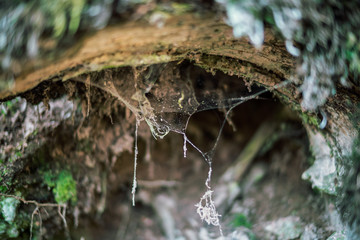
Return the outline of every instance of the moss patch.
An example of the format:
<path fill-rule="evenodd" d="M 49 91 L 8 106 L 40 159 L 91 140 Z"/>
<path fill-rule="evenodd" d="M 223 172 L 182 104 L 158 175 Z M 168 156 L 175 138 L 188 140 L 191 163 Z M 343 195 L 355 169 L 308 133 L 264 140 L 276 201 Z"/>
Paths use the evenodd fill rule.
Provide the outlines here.
<path fill-rule="evenodd" d="M 250 229 L 252 228 L 252 224 L 248 221 L 247 217 L 243 214 L 236 214 L 234 217 L 233 222 L 232 220 L 232 225 L 235 227 L 245 227 Z"/>
<path fill-rule="evenodd" d="M 45 172 L 44 175 L 44 181 L 49 187 L 53 188 L 53 192 L 55 200 L 58 204 L 63 204 L 68 202 L 69 200 L 74 205 L 77 201 L 77 196 L 76 181 L 74 180 L 72 175 L 70 171 L 66 170 L 62 170 L 59 174 L 54 174 L 50 171 Z"/>

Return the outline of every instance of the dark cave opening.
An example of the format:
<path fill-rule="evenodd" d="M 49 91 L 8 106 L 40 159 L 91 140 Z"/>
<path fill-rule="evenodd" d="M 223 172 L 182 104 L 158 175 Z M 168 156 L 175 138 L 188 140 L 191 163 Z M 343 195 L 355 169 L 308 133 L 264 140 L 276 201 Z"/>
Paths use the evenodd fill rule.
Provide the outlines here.
<path fill-rule="evenodd" d="M 188 143 L 185 159 L 183 133 L 203 153 L 213 149 L 211 185 L 215 198 L 228 193 L 217 191 L 221 176 L 236 163 L 244 150 L 252 144 L 253 137 L 266 122 L 273 121 L 278 124 L 275 130 L 263 145 L 254 149 L 256 153 L 241 178 L 233 180 L 239 191 L 230 203 L 216 206 L 221 212 L 221 224 L 225 235 L 235 230 L 234 220 L 238 216 L 244 216 L 252 223 L 248 230 L 260 238 L 268 236 L 263 224 L 280 217 L 286 217 L 296 211 L 304 223 L 313 222 L 320 231 L 327 223 L 319 217 L 324 208 L 314 195 L 309 185 L 301 179 L 301 174 L 309 165 L 309 145 L 306 134 L 301 122 L 294 113 L 268 92 L 250 99 L 252 95 L 265 90 L 260 87 L 248 86 L 242 79 L 219 72 L 211 74 L 187 61 L 178 64 L 174 62 L 136 68 L 109 69 L 70 81 L 41 86 L 34 92 L 25 94 L 33 102 L 44 101 L 37 105 L 29 104 L 19 128 L 23 127 L 27 114 L 39 112 L 39 117 L 33 120 L 39 131 L 30 140 L 42 139 L 37 151 L 22 159 L 24 166 L 12 177 L 19 178 L 25 177 L 20 189 L 31 189 L 26 196 L 38 201 L 55 202 L 55 188 L 44 182 L 44 173 L 57 176 L 64 171 L 71 173 L 76 185 L 77 202 L 69 205 L 66 214 L 71 236 L 76 239 L 83 237 L 87 239 L 170 239 L 177 237 L 204 234 L 209 238 L 215 237 L 219 234 L 217 229 L 209 227 L 197 215 L 195 205 L 206 190 L 205 182 L 208 176 L 209 166 L 200 153 Z M 129 104 L 135 109 L 148 103 L 152 106 L 156 119 L 150 123 L 142 120 L 138 130 L 138 156 L 136 206 L 131 207 L 131 189 L 133 174 L 135 128 L 136 116 L 127 108 Z M 45 240 L 58 235 L 58 240 L 66 237 L 56 209 L 47 209 L 47 216 L 42 219 L 42 226 L 37 219 L 34 230 L 38 235 L 41 230 Z M 151 131 L 151 125 L 161 118 L 168 124 L 171 133 L 155 140 Z M 212 149 L 224 120 L 226 121 L 217 148 Z M 147 100 L 136 101 L 131 97 L 139 90 Z M 226 109 L 243 100 L 247 100 L 237 106 L 225 119 Z M 59 89 L 56 99 L 52 99 L 52 92 Z M 103 87 L 102 83 L 113 84 L 114 88 Z M 121 102 L 116 94 L 123 96 L 127 103 Z M 68 111 L 65 115 L 63 104 L 69 104 Z M 66 92 L 66 97 L 58 98 L 59 92 Z M 31 214 L 29 209 L 22 208 L 18 210 Z M 23 236 L 28 236 L 28 230 L 24 229 Z M 90 82 L 85 80 L 90 75 Z M 48 103 L 51 109 L 45 108 Z M 307 208 L 303 209 L 305 201 Z M 44 210 L 38 213 L 44 215 Z"/>

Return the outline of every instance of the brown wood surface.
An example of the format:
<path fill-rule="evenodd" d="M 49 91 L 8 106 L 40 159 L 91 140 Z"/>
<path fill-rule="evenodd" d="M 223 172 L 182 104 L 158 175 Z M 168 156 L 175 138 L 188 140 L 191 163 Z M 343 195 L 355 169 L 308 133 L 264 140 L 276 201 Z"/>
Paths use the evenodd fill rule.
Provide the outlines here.
<path fill-rule="evenodd" d="M 86 37 L 65 52 L 62 56 L 51 62 L 46 62 L 36 68 L 28 70 L 15 79 L 15 88 L 0 93 L 0 100 L 8 99 L 32 90 L 42 82 L 52 82 L 69 80 L 81 75 L 107 69 L 129 66 L 149 65 L 164 62 L 189 60 L 209 71 L 215 71 L 220 70 L 230 75 L 236 75 L 250 83 L 254 83 L 270 88 L 283 81 L 295 77 L 296 61 L 286 50 L 283 41 L 275 36 L 269 29 L 265 29 L 265 42 L 260 50 L 255 48 L 249 43 L 248 38 L 234 39 L 231 28 L 225 24 L 223 20 L 212 15 L 206 16 L 197 16 L 189 14 L 168 19 L 164 27 L 159 28 L 142 21 L 113 25 Z M 313 126 L 309 127 L 314 131 L 322 131 L 339 156 L 349 153 L 352 145 L 352 140 L 356 135 L 353 125 L 349 119 L 349 115 L 355 108 L 359 100 L 359 96 L 348 89 L 339 88 L 337 94 L 329 100 L 321 109 L 326 113 L 328 121 L 326 129 L 320 130 Z M 300 107 L 301 97 L 298 86 L 291 84 L 286 87 L 274 91 L 280 99 L 298 112 L 316 117 L 316 114 L 306 112 Z"/>
<path fill-rule="evenodd" d="M 266 32 L 265 43 L 261 49 L 255 49 L 246 38 L 234 39 L 232 35 L 232 29 L 221 20 L 213 16 L 199 17 L 191 15 L 170 18 L 162 29 L 144 22 L 132 22 L 110 26 L 90 36 L 86 37 L 79 43 L 75 43 L 73 48 L 68 49 L 60 58 L 50 62 L 44 62 L 35 69 L 28 70 L 15 79 L 15 88 L 0 93 L 0 100 L 25 92 L 33 88 L 43 81 L 50 80 L 54 81 L 70 79 L 82 74 L 108 68 L 112 68 L 124 66 L 132 66 L 177 60 L 190 59 L 200 64 L 207 65 L 211 68 L 222 68 L 226 57 L 233 63 L 229 71 L 238 75 L 246 75 L 248 79 L 256 81 L 259 73 L 250 74 L 249 69 L 257 69 L 266 75 L 270 72 L 281 78 L 289 78 L 295 66 L 295 61 L 286 51 L 282 42 L 277 40 L 269 31 Z M 212 56 L 225 57 L 215 62 L 206 61 L 204 56 Z M 233 68 L 234 62 L 238 66 Z"/>

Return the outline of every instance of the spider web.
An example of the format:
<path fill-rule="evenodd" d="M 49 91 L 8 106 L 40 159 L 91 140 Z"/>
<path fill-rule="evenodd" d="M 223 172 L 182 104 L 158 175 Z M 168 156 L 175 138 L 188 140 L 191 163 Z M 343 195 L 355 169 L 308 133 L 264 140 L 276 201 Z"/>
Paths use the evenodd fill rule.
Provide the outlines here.
<path fill-rule="evenodd" d="M 235 79 L 228 76 L 222 76 L 220 80 L 216 75 L 211 77 L 200 68 L 185 62 L 180 64 L 176 62 L 169 63 L 157 64 L 148 66 L 132 67 L 134 68 L 126 67 L 110 72 L 104 72 L 104 74 L 91 79 L 90 85 L 97 87 L 109 93 L 123 103 L 136 117 L 135 144 L 134 174 L 132 192 L 133 205 L 135 205 L 135 197 L 137 182 L 136 178 L 137 156 L 138 151 L 137 146 L 137 132 L 140 121 L 145 121 L 149 127 L 154 138 L 163 138 L 170 132 L 175 132 L 183 135 L 184 141 L 184 157 L 186 157 L 187 145 L 188 144 L 195 148 L 202 156 L 207 163 L 209 167 L 208 177 L 205 183 L 207 190 L 201 199 L 199 203 L 195 205 L 200 216 L 204 220 L 209 224 L 219 226 L 221 232 L 219 217 L 211 197 L 212 192 L 210 184 L 211 179 L 213 155 L 217 146 L 223 129 L 230 113 L 237 106 L 246 101 L 257 98 L 262 94 L 268 91 L 261 88 L 253 87 L 252 93 L 240 78 Z M 214 144 L 209 151 L 205 152 L 200 149 L 194 144 L 190 140 L 186 135 L 186 130 L 189 120 L 194 113 L 212 109 L 226 109 L 225 116 Z M 284 85 L 284 84 L 273 87 L 277 88 Z"/>

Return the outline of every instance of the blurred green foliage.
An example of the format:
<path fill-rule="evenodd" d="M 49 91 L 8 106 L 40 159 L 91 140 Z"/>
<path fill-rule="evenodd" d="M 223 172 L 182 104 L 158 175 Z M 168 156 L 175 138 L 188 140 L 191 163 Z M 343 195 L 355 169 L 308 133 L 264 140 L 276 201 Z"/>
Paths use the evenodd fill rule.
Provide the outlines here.
<path fill-rule="evenodd" d="M 243 227 L 251 229 L 252 228 L 252 224 L 248 221 L 247 217 L 243 214 L 236 214 L 233 219 L 232 222 L 231 222 L 234 227 Z"/>
<path fill-rule="evenodd" d="M 57 203 L 62 204 L 67 203 L 69 200 L 72 204 L 76 204 L 77 200 L 77 196 L 76 181 L 74 180 L 72 175 L 70 171 L 66 170 L 62 170 L 60 173 L 56 174 L 49 170 L 44 173 L 43 177 L 46 184 L 53 189 L 53 195 L 54 193 L 55 200 Z"/>
<path fill-rule="evenodd" d="M 42 0 L 40 5 L 42 12 L 43 12 L 50 16 L 51 22 L 50 24 L 53 26 L 53 33 L 54 37 L 58 38 L 63 36 L 68 27 L 69 34 L 73 35 L 77 31 L 79 27 L 81 16 L 85 4 L 85 0 Z M 67 24 L 67 14 L 69 14 L 69 20 Z"/>
<path fill-rule="evenodd" d="M 296 81 L 300 78 L 302 83 L 301 90 L 303 94 L 302 106 L 306 109 L 313 110 L 324 104 L 328 97 L 336 93 L 336 84 L 340 83 L 345 86 L 349 85 L 348 75 L 352 76 L 353 83 L 360 85 L 358 77 L 360 72 L 360 32 L 358 28 L 360 24 L 360 1 L 333 1 L 319 0 L 315 1 L 301 0 L 269 0 L 265 1 L 259 0 L 217 0 L 225 5 L 228 17 L 228 22 L 233 28 L 235 37 L 248 36 L 255 47 L 260 47 L 264 40 L 264 27 L 267 25 L 280 33 L 284 39 L 286 47 L 289 53 L 299 58 L 299 62 Z"/>

